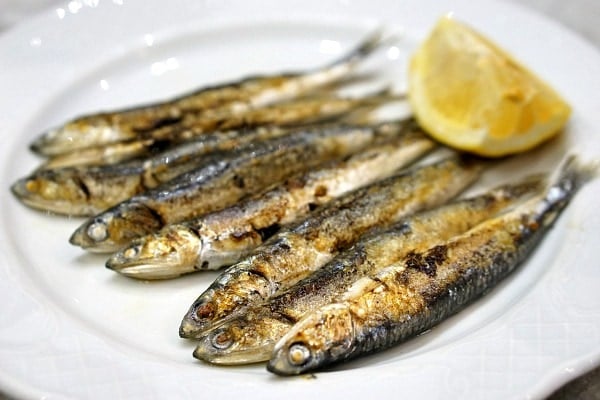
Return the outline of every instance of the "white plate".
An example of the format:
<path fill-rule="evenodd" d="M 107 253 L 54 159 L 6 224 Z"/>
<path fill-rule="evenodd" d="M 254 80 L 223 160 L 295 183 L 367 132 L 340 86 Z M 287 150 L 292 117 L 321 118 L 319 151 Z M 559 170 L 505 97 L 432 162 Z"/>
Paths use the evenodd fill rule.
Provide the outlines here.
<path fill-rule="evenodd" d="M 600 243 L 599 181 L 592 182 L 576 198 L 529 262 L 482 300 L 425 335 L 389 351 L 318 374 L 315 379 L 298 378 L 284 379 L 272 376 L 261 366 L 218 368 L 199 363 L 190 356 L 194 345 L 178 338 L 177 329 L 184 311 L 216 274 L 207 273 L 167 282 L 149 283 L 133 281 L 104 269 L 102 257 L 86 255 L 65 241 L 79 222 L 28 210 L 7 193 L 10 183 L 33 169 L 38 161 L 26 148 L 38 132 L 78 114 L 168 96 L 201 85 L 254 74 L 321 65 L 352 45 L 378 23 L 404 33 L 396 49 L 378 53 L 369 63 L 398 88 L 404 88 L 404 69 L 410 52 L 443 13 L 450 12 L 493 38 L 557 88 L 573 104 L 574 114 L 564 137 L 487 175 L 485 182 L 553 167 L 571 148 L 589 157 L 600 157 L 600 57 L 594 48 L 553 22 L 509 4 L 479 1 L 275 1 L 82 1 L 74 0 L 33 19 L 0 37 L 0 130 L 3 136 L 0 178 L 4 192 L 0 214 L 0 387 L 17 396 L 30 398 L 217 398 L 223 394 L 262 398 L 309 398 L 314 395 L 353 398 L 412 395 L 421 398 L 507 398 L 545 395 L 563 383 L 600 362 L 600 276 L 596 254 Z"/>

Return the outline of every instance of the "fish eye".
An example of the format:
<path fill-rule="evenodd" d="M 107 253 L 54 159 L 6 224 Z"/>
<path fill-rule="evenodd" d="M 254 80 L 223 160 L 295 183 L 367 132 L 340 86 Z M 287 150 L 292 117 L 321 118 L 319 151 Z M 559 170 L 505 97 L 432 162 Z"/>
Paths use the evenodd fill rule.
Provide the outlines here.
<path fill-rule="evenodd" d="M 233 343 L 231 336 L 226 330 L 222 329 L 215 332 L 211 335 L 211 339 L 210 341 L 212 346 L 216 349 L 220 350 L 224 350 L 230 347 Z"/>
<path fill-rule="evenodd" d="M 33 193 L 35 193 L 39 191 L 40 190 L 40 186 L 39 182 L 35 179 L 28 179 L 25 183 L 25 188 L 28 192 Z"/>
<path fill-rule="evenodd" d="M 108 232 L 105 223 L 101 221 L 95 221 L 87 228 L 87 235 L 93 240 L 97 242 L 105 240 L 108 236 Z"/>
<path fill-rule="evenodd" d="M 311 356 L 311 352 L 305 344 L 301 343 L 294 343 L 289 348 L 288 355 L 288 359 L 291 364 L 295 366 L 301 366 L 305 364 L 310 360 Z"/>
<path fill-rule="evenodd" d="M 123 256 L 128 259 L 134 258 L 135 257 L 139 254 L 141 247 L 140 245 L 137 245 L 130 247 L 123 252 Z"/>
<path fill-rule="evenodd" d="M 200 320 L 213 317 L 215 312 L 215 308 L 211 302 L 202 302 L 197 304 L 196 309 L 194 314 L 196 318 Z"/>

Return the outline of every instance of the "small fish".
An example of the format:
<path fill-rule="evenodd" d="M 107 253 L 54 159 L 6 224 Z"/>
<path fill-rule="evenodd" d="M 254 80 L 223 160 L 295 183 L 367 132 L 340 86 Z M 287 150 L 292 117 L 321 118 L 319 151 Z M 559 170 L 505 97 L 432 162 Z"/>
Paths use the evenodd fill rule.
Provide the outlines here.
<path fill-rule="evenodd" d="M 255 141 L 278 137 L 288 134 L 293 134 L 293 130 L 286 130 L 279 127 L 262 127 L 242 133 L 238 132 L 206 135 L 191 142 L 186 142 L 147 158 L 123 163 L 98 166 L 85 166 L 43 169 L 39 169 L 30 175 L 17 181 L 11 188 L 14 194 L 24 203 L 34 208 L 72 216 L 93 216 L 145 190 L 151 189 L 180 175 L 224 156 L 223 151 L 231 150 L 235 147 L 241 147 Z"/>
<path fill-rule="evenodd" d="M 359 97 L 345 97 L 334 95 L 320 96 L 296 99 L 256 108 L 249 109 L 241 113 L 233 114 L 225 110 L 209 111 L 183 122 L 177 126 L 168 126 L 160 129 L 156 129 L 139 136 L 143 139 L 150 138 L 157 140 L 167 140 L 177 142 L 204 135 L 209 132 L 222 131 L 244 128 L 252 128 L 266 125 L 289 126 L 312 123 L 334 118 L 362 108 L 375 108 L 384 104 L 403 99 L 402 95 L 393 95 L 387 89 Z"/>
<path fill-rule="evenodd" d="M 176 125 L 170 125 L 147 132 L 140 133 L 138 137 L 129 141 L 112 143 L 84 148 L 74 152 L 61 153 L 50 158 L 42 168 L 47 169 L 56 166 L 91 165 L 102 165 L 110 163 L 127 161 L 136 158 L 145 157 L 183 142 L 194 142 L 193 147 L 203 146 L 207 153 L 213 149 L 230 149 L 238 145 L 281 135 L 294 126 L 305 126 L 332 120 L 354 113 L 371 111 L 381 105 L 401 100 L 403 96 L 390 94 L 385 91 L 359 97 L 323 96 L 304 98 L 247 110 L 243 113 L 233 115 L 226 110 L 208 111 L 195 118 L 190 118 Z"/>
<path fill-rule="evenodd" d="M 238 81 L 201 89 L 171 100 L 123 110 L 88 115 L 77 118 L 56 129 L 52 129 L 38 137 L 30 146 L 33 151 L 43 155 L 49 156 L 98 145 L 136 139 L 141 134 L 164 127 L 176 125 L 191 115 L 200 115 L 208 110 L 219 109 L 233 113 L 240 113 L 250 108 L 263 106 L 275 102 L 300 96 L 313 90 L 335 82 L 347 76 L 363 60 L 384 43 L 380 32 L 368 36 L 354 49 L 336 61 L 322 68 L 301 73 L 251 77 Z"/>
<path fill-rule="evenodd" d="M 157 231 L 168 224 L 180 222 L 233 205 L 243 197 L 263 191 L 269 186 L 301 171 L 305 171 L 318 165 L 359 151 L 380 137 L 378 131 L 370 127 L 331 126 L 327 127 L 311 127 L 292 135 L 251 144 L 233 152 L 226 153 L 203 166 L 183 174 L 154 188 L 132 197 L 91 218 L 76 230 L 70 239 L 71 243 L 93 252 L 114 252 L 125 246 L 133 239 Z"/>
<path fill-rule="evenodd" d="M 414 249 L 427 248 L 464 232 L 508 207 L 531 197 L 543 189 L 545 180 L 540 176 L 534 176 L 514 185 L 504 185 L 477 196 L 459 200 L 406 218 L 389 229 L 369 235 L 297 284 L 263 304 L 252 307 L 202 336 L 194 353 L 195 357 L 211 363 L 229 365 L 252 363 L 268 360 L 277 341 L 306 313 L 332 302 L 358 279 L 399 261 Z"/>
<path fill-rule="evenodd" d="M 436 145 L 413 123 L 386 123 L 376 129 L 387 129 L 397 132 L 407 132 L 380 145 L 375 145 L 345 160 L 335 161 L 322 167 L 288 179 L 268 192 L 245 200 L 225 209 L 206 215 L 194 220 L 166 226 L 161 231 L 135 240 L 127 247 L 113 255 L 107 262 L 107 267 L 128 276 L 141 279 L 166 279 L 201 270 L 214 269 L 237 262 L 278 230 L 280 226 L 288 224 L 307 214 L 310 210 L 350 191 L 391 175 L 395 171 L 430 151 Z"/>
<path fill-rule="evenodd" d="M 218 325 L 223 319 L 244 311 L 251 304 L 266 300 L 280 291 L 288 288 L 331 260 L 336 254 L 349 247 L 371 228 L 390 225 L 407 215 L 445 202 L 459 193 L 477 178 L 481 170 L 481 164 L 472 160 L 454 157 L 430 165 L 400 173 L 347 194 L 316 210 L 303 220 L 276 234 L 242 261 L 226 269 L 192 305 L 184 317 L 180 327 L 180 337 L 196 337 L 204 331 Z"/>
<path fill-rule="evenodd" d="M 309 312 L 285 334 L 276 345 L 267 367 L 269 371 L 282 375 L 296 375 L 359 356 L 379 351 L 402 342 L 431 328 L 489 291 L 528 257 L 578 190 L 595 172 L 587 166 L 580 166 L 574 158 L 569 158 L 561 170 L 560 176 L 544 193 L 497 217 L 483 222 L 465 233 L 428 249 L 411 251 L 404 260 L 357 281 L 334 302 Z"/>

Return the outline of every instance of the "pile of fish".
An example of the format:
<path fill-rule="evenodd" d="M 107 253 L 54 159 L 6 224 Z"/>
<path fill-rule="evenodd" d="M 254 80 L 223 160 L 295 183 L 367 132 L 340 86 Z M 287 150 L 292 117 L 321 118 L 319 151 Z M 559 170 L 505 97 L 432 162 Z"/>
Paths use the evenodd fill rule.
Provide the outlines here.
<path fill-rule="evenodd" d="M 11 191 L 27 206 L 60 214 L 89 217 L 71 236 L 70 242 L 91 252 L 112 253 L 105 266 L 124 275 L 139 279 L 168 279 L 199 271 L 224 268 L 214 282 L 194 301 L 181 322 L 179 336 L 199 342 L 193 356 L 215 364 L 244 364 L 268 361 L 268 370 L 281 375 L 299 374 L 395 345 L 427 330 L 482 295 L 520 264 L 530 253 L 581 186 L 595 174 L 594 168 L 570 156 L 552 176 L 537 175 L 501 185 L 471 197 L 456 198 L 482 175 L 486 161 L 444 150 L 441 157 L 420 160 L 439 148 L 412 119 L 377 120 L 371 112 L 399 98 L 385 91 L 357 97 L 342 97 L 334 91 L 351 78 L 357 66 L 386 41 L 374 33 L 335 63 L 309 72 L 248 78 L 240 81 L 202 89 L 165 102 L 119 111 L 83 116 L 47 132 L 34 141 L 30 149 L 47 158 L 40 167 L 14 184 Z"/>

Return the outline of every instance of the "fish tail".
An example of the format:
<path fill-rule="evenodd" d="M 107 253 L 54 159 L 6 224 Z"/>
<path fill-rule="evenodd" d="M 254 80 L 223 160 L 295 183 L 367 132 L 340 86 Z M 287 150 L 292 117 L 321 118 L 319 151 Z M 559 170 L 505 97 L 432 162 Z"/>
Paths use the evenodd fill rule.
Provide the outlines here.
<path fill-rule="evenodd" d="M 600 160 L 596 160 L 591 162 L 585 163 L 580 160 L 576 155 L 570 155 L 566 157 L 553 180 L 552 187 L 560 187 L 565 191 L 573 194 L 576 192 L 589 181 L 597 177 L 600 170 Z"/>
<path fill-rule="evenodd" d="M 539 194 L 545 190 L 548 186 L 548 174 L 544 173 L 539 173 L 527 176 L 517 183 L 511 183 L 500 186 L 493 191 L 496 197 L 503 199 L 513 199 L 522 198 L 530 195 Z"/>
<path fill-rule="evenodd" d="M 550 225 L 556 218 L 578 191 L 588 182 L 596 177 L 600 168 L 600 163 L 596 161 L 584 163 L 575 155 L 569 155 L 565 159 L 552 178 L 541 203 L 536 213 L 536 219 L 546 225 Z"/>
<path fill-rule="evenodd" d="M 365 39 L 364 39 L 353 49 L 341 57 L 330 64 L 327 68 L 333 68 L 344 65 L 353 65 L 360 62 L 386 43 L 390 42 L 395 38 L 391 37 L 383 37 L 383 30 L 380 28 L 369 34 Z"/>

